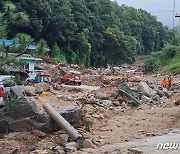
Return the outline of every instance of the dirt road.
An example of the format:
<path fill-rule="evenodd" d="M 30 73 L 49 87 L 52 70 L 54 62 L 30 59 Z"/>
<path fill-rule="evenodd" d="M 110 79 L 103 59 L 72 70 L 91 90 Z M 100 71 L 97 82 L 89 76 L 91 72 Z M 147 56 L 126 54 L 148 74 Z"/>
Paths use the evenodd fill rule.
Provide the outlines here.
<path fill-rule="evenodd" d="M 79 86 L 67 85 L 62 84 L 61 86 L 64 87 L 69 88 L 73 88 L 80 89 L 87 90 L 91 91 L 100 89 L 100 87 L 96 86 L 91 86 L 83 85 Z"/>
<path fill-rule="evenodd" d="M 91 149 L 83 150 L 82 154 L 85 153 L 101 154 L 104 153 L 124 153 L 122 154 L 129 153 L 134 153 L 132 152 L 139 154 L 137 153 L 154 154 L 165 154 L 163 153 L 170 154 L 178 154 L 180 149 L 180 144 L 179 140 L 180 136 L 180 129 L 177 129 L 172 131 L 167 134 L 161 135 L 163 136 L 158 136 L 152 137 L 148 139 L 140 141 L 123 143 L 118 143 L 111 145 L 107 145 L 103 146 L 98 149 Z M 167 145 L 168 144 L 170 145 Z"/>

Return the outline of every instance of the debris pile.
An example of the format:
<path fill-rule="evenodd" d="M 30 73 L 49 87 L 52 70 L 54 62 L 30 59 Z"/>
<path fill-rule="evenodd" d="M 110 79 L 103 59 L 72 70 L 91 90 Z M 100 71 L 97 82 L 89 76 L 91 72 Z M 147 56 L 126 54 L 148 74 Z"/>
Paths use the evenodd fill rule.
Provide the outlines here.
<path fill-rule="evenodd" d="M 140 67 L 128 65 L 116 66 L 117 67 L 109 66 L 106 68 L 86 68 L 79 66 L 72 66 L 63 67 L 47 59 L 38 66 L 48 70 L 47 71 L 52 75 L 52 82 L 50 83 L 43 82 L 34 84 L 30 86 L 24 86 L 24 90 L 27 97 L 23 96 L 19 97 L 13 104 L 12 110 L 8 110 L 5 108 L 0 110 L 0 133 L 6 133 L 23 130 L 29 130 L 34 135 L 38 136 L 38 141 L 24 148 L 30 153 L 70 153 L 82 148 L 95 148 L 111 142 L 108 138 L 113 138 L 108 134 L 115 135 L 118 133 L 110 134 L 114 131 L 118 131 L 121 127 L 124 133 L 126 133 L 126 128 L 129 136 L 124 139 L 120 136 L 123 141 L 128 141 L 130 134 L 128 131 L 129 127 L 138 128 L 138 130 L 133 129 L 130 136 L 136 136 L 133 138 L 140 138 L 150 132 L 144 130 L 143 122 L 146 117 L 142 117 L 142 119 L 134 117 L 133 114 L 142 111 L 146 106 L 148 109 L 144 115 L 153 114 L 156 116 L 154 109 L 164 107 L 167 101 L 171 101 L 172 96 L 179 94 L 180 90 L 179 75 L 175 76 L 172 86 L 169 88 L 164 88 L 161 84 L 161 80 L 164 74 L 144 75 Z M 80 86 L 68 85 L 60 84 L 59 80 L 61 75 L 72 69 L 77 71 L 81 71 L 82 77 L 82 85 Z M 49 103 L 56 109 L 50 114 L 45 104 L 47 113 L 43 110 L 43 103 Z M 179 96 L 173 102 L 173 106 L 179 106 Z M 77 130 L 73 129 L 67 129 L 68 123 L 64 124 L 64 119 Z M 75 136 L 70 133 L 75 131 Z M 46 132 L 51 132 L 47 136 Z M 163 111 L 162 115 L 166 115 Z M 152 124 L 150 122 L 147 127 Z M 127 128 L 123 127 L 127 124 Z M 140 135 L 134 133 L 142 133 Z M 154 110 L 151 112 L 151 107 Z M 153 127 L 158 127 L 158 124 Z M 62 119 L 59 121 L 56 119 Z"/>

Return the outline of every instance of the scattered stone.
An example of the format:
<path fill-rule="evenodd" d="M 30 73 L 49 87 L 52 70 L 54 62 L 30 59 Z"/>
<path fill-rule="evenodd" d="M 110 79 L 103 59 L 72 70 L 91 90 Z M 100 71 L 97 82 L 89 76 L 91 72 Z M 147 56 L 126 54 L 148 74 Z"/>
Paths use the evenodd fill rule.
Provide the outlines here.
<path fill-rule="evenodd" d="M 96 147 L 89 139 L 85 139 L 83 143 L 83 147 L 84 149 L 87 148 L 96 148 Z"/>
<path fill-rule="evenodd" d="M 53 85 L 53 88 L 56 90 L 61 90 L 62 88 L 60 84 L 56 83 Z"/>
<path fill-rule="evenodd" d="M 37 86 L 36 88 L 35 86 L 35 90 L 37 94 L 42 94 L 43 90 L 44 91 L 42 87 Z"/>
<path fill-rule="evenodd" d="M 24 86 L 25 95 L 26 93 L 28 97 L 29 96 L 35 96 L 36 94 L 36 89 L 34 87 L 30 86 Z"/>
<path fill-rule="evenodd" d="M 162 90 L 160 90 L 155 87 L 154 88 L 154 89 L 160 97 L 166 96 L 165 95 Z"/>
<path fill-rule="evenodd" d="M 63 135 L 58 136 L 60 135 L 54 137 L 54 142 L 59 145 L 65 145 L 63 144 L 67 143 L 69 136 L 66 134 L 61 134 Z"/>
<path fill-rule="evenodd" d="M 176 100 L 174 103 L 175 106 L 179 106 L 180 104 L 180 100 Z"/>
<path fill-rule="evenodd" d="M 123 103 L 122 101 L 121 106 L 125 108 L 127 107 L 127 104 L 124 102 Z"/>
<path fill-rule="evenodd" d="M 141 81 L 141 77 L 139 76 L 133 76 L 135 77 L 128 78 L 128 82 L 140 82 Z"/>
<path fill-rule="evenodd" d="M 75 142 L 72 142 L 65 144 L 65 151 L 67 152 L 71 152 L 69 153 L 76 151 L 78 148 L 78 144 Z"/>
<path fill-rule="evenodd" d="M 112 106 L 112 104 L 113 104 L 111 100 L 103 100 L 99 102 L 106 108 L 110 108 L 108 107 Z"/>
<path fill-rule="evenodd" d="M 101 114 L 93 114 L 92 117 L 94 117 L 98 119 L 103 119 L 103 115 Z"/>
<path fill-rule="evenodd" d="M 100 92 L 95 92 L 95 98 L 103 100 L 105 100 L 109 97 L 108 96 L 106 93 Z"/>
<path fill-rule="evenodd" d="M 120 105 L 119 101 L 114 101 L 113 104 L 115 107 L 121 106 Z"/>
<path fill-rule="evenodd" d="M 59 153 L 57 154 L 65 154 L 65 152 L 63 148 L 64 147 L 58 146 L 56 148 L 55 146 L 55 150 Z"/>
<path fill-rule="evenodd" d="M 144 95 L 141 97 L 141 98 L 144 103 L 147 103 L 145 102 L 151 103 L 152 101 L 150 98 Z"/>
<path fill-rule="evenodd" d="M 117 92 L 111 92 L 110 97 L 115 98 L 117 98 L 118 94 L 118 90 Z"/>
<path fill-rule="evenodd" d="M 169 98 L 170 96 L 166 88 L 163 88 L 163 92 L 165 96 Z"/>
<path fill-rule="evenodd" d="M 69 136 L 66 134 L 62 134 L 60 137 L 63 141 L 65 144 L 68 140 Z"/>
<path fill-rule="evenodd" d="M 46 137 L 46 133 L 43 132 L 39 130 L 32 130 L 32 133 L 38 137 L 40 139 L 42 139 Z"/>
<path fill-rule="evenodd" d="M 160 99 L 160 95 L 155 95 L 153 97 L 152 95 L 152 99 L 155 101 L 158 101 Z"/>
<path fill-rule="evenodd" d="M 92 98 L 91 96 L 87 102 L 90 104 L 95 104 L 97 101 L 94 97 L 93 95 Z"/>
<path fill-rule="evenodd" d="M 84 98 L 84 94 L 82 92 L 78 92 L 75 96 L 74 94 L 75 97 L 80 98 Z"/>
<path fill-rule="evenodd" d="M 164 95 L 161 99 L 162 103 L 165 103 L 167 99 L 166 95 L 165 97 Z"/>
<path fill-rule="evenodd" d="M 36 147 L 33 145 L 32 145 L 28 147 L 27 151 L 31 152 L 36 150 Z"/>
<path fill-rule="evenodd" d="M 163 90 L 163 87 L 162 86 L 158 86 L 158 87 L 159 90 Z"/>
<path fill-rule="evenodd" d="M 72 96 L 66 96 L 66 101 L 70 101 L 73 100 Z"/>
<path fill-rule="evenodd" d="M 86 98 L 82 97 L 83 98 L 77 98 L 76 100 L 81 103 L 84 104 L 87 102 Z"/>
<path fill-rule="evenodd" d="M 50 84 L 47 82 L 39 82 L 41 83 L 37 83 L 33 86 L 36 88 L 37 88 L 41 87 L 43 90 L 44 91 L 49 91 L 50 89 Z"/>

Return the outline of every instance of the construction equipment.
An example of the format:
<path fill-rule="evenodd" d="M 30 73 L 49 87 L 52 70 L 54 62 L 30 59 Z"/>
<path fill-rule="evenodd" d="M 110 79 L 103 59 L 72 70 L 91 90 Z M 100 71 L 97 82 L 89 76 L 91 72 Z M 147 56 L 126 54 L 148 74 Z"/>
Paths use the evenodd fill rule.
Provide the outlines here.
<path fill-rule="evenodd" d="M 72 85 L 79 85 L 80 86 L 81 85 L 81 81 L 80 77 L 81 73 L 76 71 L 69 71 L 67 74 L 60 77 L 61 81 L 61 83 Z"/>

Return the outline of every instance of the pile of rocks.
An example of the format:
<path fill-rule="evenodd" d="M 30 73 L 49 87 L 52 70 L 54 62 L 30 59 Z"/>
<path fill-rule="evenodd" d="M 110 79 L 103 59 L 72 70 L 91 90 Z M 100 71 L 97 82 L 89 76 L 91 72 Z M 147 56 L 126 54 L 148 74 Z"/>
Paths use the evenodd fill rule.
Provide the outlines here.
<path fill-rule="evenodd" d="M 150 86 L 145 82 L 134 82 L 132 83 L 126 83 L 131 87 L 129 88 L 133 90 L 138 92 L 137 93 L 133 93 L 132 96 L 137 99 L 142 103 L 140 104 L 157 105 L 161 105 L 165 103 L 174 92 L 175 94 L 176 90 L 168 90 L 167 88 L 163 88 L 163 87 L 159 85 L 159 86 L 150 85 Z M 73 98 L 74 100 L 83 104 L 94 104 L 102 107 L 107 108 L 122 106 L 126 106 L 130 104 L 133 105 L 132 100 L 122 95 L 118 95 L 118 87 L 116 91 L 107 91 L 107 92 L 99 90 L 91 92 L 90 92 L 86 95 L 82 95 L 82 97 Z"/>

